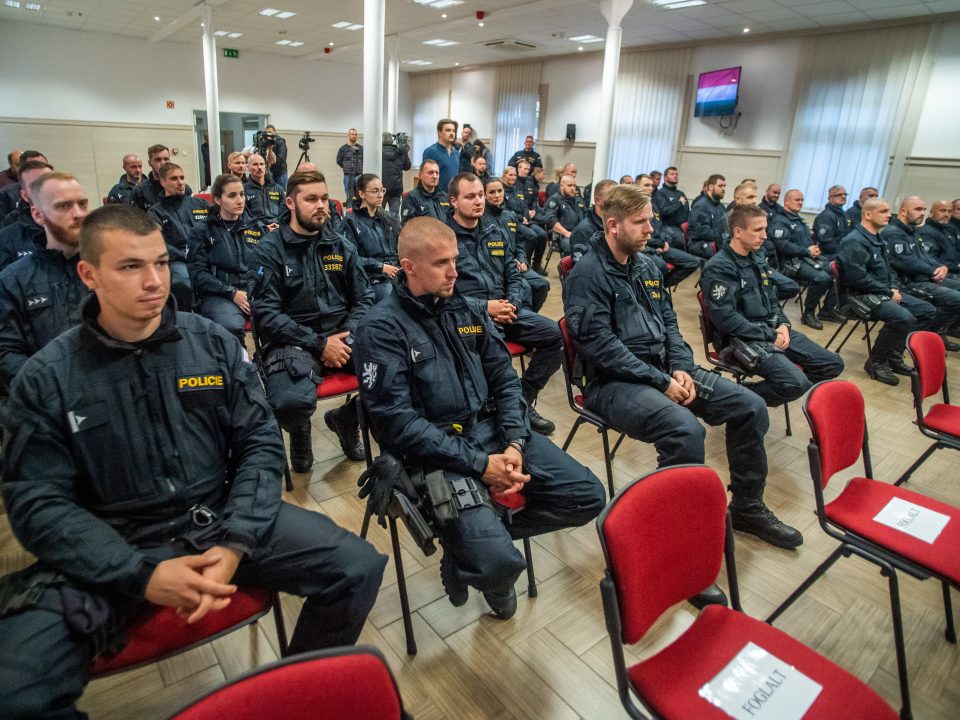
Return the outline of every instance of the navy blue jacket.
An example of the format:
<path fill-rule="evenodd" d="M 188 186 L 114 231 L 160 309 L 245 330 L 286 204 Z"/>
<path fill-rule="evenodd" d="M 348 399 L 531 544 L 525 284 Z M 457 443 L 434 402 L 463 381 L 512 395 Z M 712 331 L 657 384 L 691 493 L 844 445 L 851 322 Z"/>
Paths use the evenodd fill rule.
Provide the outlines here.
<path fill-rule="evenodd" d="M 446 222 L 454 231 L 457 237 L 459 253 L 456 265 L 458 276 L 456 282 L 456 289 L 465 296 L 485 303 L 490 300 L 505 299 L 519 309 L 523 300 L 523 287 L 521 275 L 517 267 L 512 243 L 498 225 L 482 216 L 476 228 L 468 229 L 456 223 L 451 213 Z"/>
<path fill-rule="evenodd" d="M 107 194 L 106 204 L 121 204 L 134 205 L 134 200 L 133 195 L 136 188 L 139 184 L 134 184 L 130 182 L 125 172 Z M 147 181 L 142 177 L 141 182 Z"/>
<path fill-rule="evenodd" d="M 515 152 L 508 161 L 509 166 L 516 168 L 521 160 L 526 160 L 531 165 L 531 170 L 536 167 L 542 167 L 542 160 L 540 154 L 533 150 L 528 151 L 524 149 L 522 149 Z"/>
<path fill-rule="evenodd" d="M 892 288 L 899 288 L 899 284 L 893 274 L 886 258 L 886 249 L 879 237 L 868 232 L 861 223 L 841 240 L 837 260 L 843 284 L 846 288 L 855 294 L 876 294 L 885 297 L 892 297 Z"/>
<path fill-rule="evenodd" d="M 664 184 L 653 193 L 653 201 L 660 210 L 661 218 L 664 225 L 680 228 L 683 223 L 688 221 L 690 210 L 685 193 L 674 186 Z M 684 203 L 680 202 L 680 197 L 684 198 Z"/>
<path fill-rule="evenodd" d="M 522 220 L 517 213 L 506 207 L 506 202 L 498 207 L 486 202 L 484 217 L 500 227 L 504 236 L 509 240 L 516 261 L 524 264 L 528 264 L 525 246 L 525 242 L 521 242 L 517 239 L 523 240 L 526 236 L 523 231 L 530 230 L 523 225 Z"/>
<path fill-rule="evenodd" d="M 767 233 L 768 237 L 772 237 L 780 262 L 796 258 L 811 257 L 809 248 L 813 243 L 809 228 L 799 214 L 782 210 L 774 219 Z"/>
<path fill-rule="evenodd" d="M 730 238 L 729 229 L 727 221 L 726 210 L 722 203 L 702 193 L 694 202 L 690 210 L 688 232 L 688 242 L 715 242 L 718 250 Z M 662 208 L 660 218 L 664 217 Z"/>
<path fill-rule="evenodd" d="M 559 191 L 548 197 L 540 220 L 548 231 L 552 230 L 555 224 L 559 222 L 565 229 L 572 232 L 588 213 L 588 208 L 582 197 L 578 194 L 568 198 Z"/>
<path fill-rule="evenodd" d="M 212 210 L 208 222 L 195 228 L 190 238 L 190 245 L 188 267 L 194 291 L 200 296 L 214 296 L 232 299 L 237 289 L 251 294 L 256 278 L 256 272 L 259 266 L 255 253 L 255 248 L 268 232 L 263 222 L 251 218 L 245 213 L 237 221 L 225 222 L 216 210 Z"/>
<path fill-rule="evenodd" d="M 904 283 L 922 282 L 932 282 L 932 275 L 939 265 L 927 252 L 917 235 L 916 228 L 908 226 L 895 217 L 891 219 L 889 223 L 879 234 L 880 239 L 886 247 L 888 260 L 891 268 Z"/>
<path fill-rule="evenodd" d="M 286 208 L 284 203 L 285 197 L 284 189 L 277 184 L 266 179 L 262 186 L 252 179 L 248 179 L 244 184 L 246 202 L 245 211 L 252 218 L 261 221 L 265 224 L 279 223 L 281 216 Z"/>
<path fill-rule="evenodd" d="M 573 230 L 570 240 L 570 252 L 575 264 L 580 261 L 582 256 L 596 248 L 596 233 L 604 234 L 604 227 L 602 218 L 592 209 Z"/>
<path fill-rule="evenodd" d="M 856 199 L 850 207 L 846 210 L 845 215 L 849 224 L 848 227 L 854 227 L 860 224 L 862 216 L 862 207 L 860 201 Z"/>
<path fill-rule="evenodd" d="M 823 254 L 833 258 L 838 254 L 840 242 L 846 237 L 855 226 L 845 214 L 842 207 L 828 203 L 823 210 L 815 217 L 813 228 L 815 238 Z"/>
<path fill-rule="evenodd" d="M 196 227 L 204 225 L 207 221 L 210 209 L 204 200 L 190 196 L 173 195 L 164 197 L 149 209 L 149 214 L 161 225 L 162 233 L 167 245 L 170 261 L 187 261 L 190 238 Z"/>
<path fill-rule="evenodd" d="M 362 267 L 371 280 L 388 281 L 389 279 L 383 272 L 383 265 L 387 264 L 399 267 L 397 245 L 401 224 L 399 218 L 380 207 L 372 217 L 358 199 L 353 204 L 352 211 L 346 214 L 341 232 L 356 246 Z"/>
<path fill-rule="evenodd" d="M 132 194 L 132 204 L 142 210 L 147 211 L 164 197 L 165 192 L 159 181 L 152 171 L 136 186 Z M 193 192 L 189 185 L 186 185 L 185 196 L 192 196 Z"/>
<path fill-rule="evenodd" d="M 15 262 L 22 257 L 29 255 L 46 246 L 45 230 L 33 220 L 31 215 L 22 215 L 20 221 L 0 229 L 0 271 Z"/>
<path fill-rule="evenodd" d="M 445 222 L 450 208 L 449 196 L 440 186 L 430 194 L 419 184 L 417 187 L 409 191 L 402 201 L 401 208 L 401 219 L 403 223 L 414 217 L 428 216 Z"/>
<path fill-rule="evenodd" d="M 942 265 L 946 265 L 952 274 L 960 271 L 960 236 L 955 228 L 948 223 L 941 224 L 928 217 L 923 225 L 917 231 L 918 236 L 930 256 Z"/>

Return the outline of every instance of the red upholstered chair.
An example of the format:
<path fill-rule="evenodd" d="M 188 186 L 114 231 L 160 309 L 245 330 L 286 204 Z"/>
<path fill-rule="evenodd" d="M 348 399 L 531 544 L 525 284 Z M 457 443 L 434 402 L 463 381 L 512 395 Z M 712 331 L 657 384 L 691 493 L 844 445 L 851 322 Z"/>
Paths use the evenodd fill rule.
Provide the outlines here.
<path fill-rule="evenodd" d="M 612 461 L 626 434 L 621 433 L 611 452 L 609 441 L 609 430 L 617 430 L 597 414 L 586 408 L 582 392 L 584 382 L 574 374 L 578 365 L 576 349 L 570 336 L 566 320 L 562 318 L 558 323 L 560 329 L 563 346 L 562 364 L 569 406 L 577 416 L 573 426 L 562 447 L 566 452 L 581 424 L 588 423 L 593 425 L 601 435 L 603 444 L 605 466 L 609 496 L 613 497 L 615 492 L 612 469 Z"/>
<path fill-rule="evenodd" d="M 530 350 L 521 344 L 507 340 L 506 342 L 507 348 L 512 358 L 519 358 L 521 370 L 521 376 L 525 371 L 525 362 L 526 356 L 530 354 Z"/>
<path fill-rule="evenodd" d="M 839 546 L 766 620 L 772 623 L 839 558 L 855 555 L 875 564 L 888 579 L 893 625 L 904 717 L 910 717 L 909 690 L 897 575 L 898 570 L 920 580 L 935 578 L 941 583 L 946 617 L 945 637 L 952 643 L 956 642 L 950 587 L 960 587 L 960 510 L 918 493 L 873 479 L 865 417 L 864 399 L 858 387 L 849 381 L 831 380 L 815 384 L 803 405 L 813 435 L 808 450 L 818 521 L 824 532 L 839 542 Z M 948 520 L 938 536 L 931 543 L 874 519 L 895 499 L 906 506 L 925 508 L 947 516 Z M 824 497 L 824 489 L 835 474 L 854 465 L 862 454 L 865 476 L 851 479 L 836 498 L 828 503 Z"/>
<path fill-rule="evenodd" d="M 561 282 L 561 285 L 563 285 L 574 266 L 574 261 L 572 255 L 570 256 L 562 257 L 557 266 L 558 276 Z"/>
<path fill-rule="evenodd" d="M 700 689 L 715 678 L 750 641 L 823 687 L 803 718 L 896 719 L 896 713 L 866 685 L 835 664 L 783 632 L 742 613 L 739 603 L 732 529 L 726 507 L 727 497 L 722 481 L 713 470 L 700 464 L 664 468 L 635 480 L 619 492 L 600 515 L 597 525 L 606 563 L 606 574 L 600 585 L 621 702 L 632 718 L 654 717 L 675 720 L 721 720 L 731 716 L 699 695 Z M 720 569 L 725 558 L 732 606 L 708 605 L 678 639 L 648 659 L 626 668 L 623 645 L 639 642 L 664 611 L 715 582 Z M 644 712 L 634 703 L 632 695 L 639 700 Z"/>
<path fill-rule="evenodd" d="M 95 660 L 91 669 L 91 678 L 97 678 L 129 670 L 159 661 L 197 647 L 257 621 L 272 609 L 274 613 L 281 656 L 287 654 L 287 643 L 282 614 L 276 594 L 257 588 L 238 588 L 229 605 L 221 611 L 208 613 L 204 618 L 190 625 L 171 608 L 147 604 L 127 631 L 127 643 L 121 651 L 112 657 L 100 656 Z"/>
<path fill-rule="evenodd" d="M 325 720 L 398 720 L 411 718 L 404 710 L 396 682 L 381 652 L 371 647 L 352 647 L 325 650 L 299 655 L 264 666 L 234 680 L 195 701 L 173 716 L 170 720 L 309 720 L 316 717 Z"/>
<path fill-rule="evenodd" d="M 911 376 L 911 382 L 918 427 L 923 435 L 935 441 L 894 484 L 899 485 L 905 482 L 922 463 L 935 451 L 942 448 L 960 449 L 960 406 L 950 404 L 946 373 L 946 353 L 943 341 L 938 334 L 927 331 L 916 331 L 908 335 L 907 348 L 913 360 L 914 370 Z M 939 391 L 942 392 L 943 403 L 934 403 L 925 414 L 923 407 L 924 401 Z"/>
<path fill-rule="evenodd" d="M 213 206 L 213 201 L 212 194 L 208 192 L 199 192 L 194 194 L 194 198 L 195 197 L 202 199 L 209 205 Z"/>
<path fill-rule="evenodd" d="M 542 190 L 538 192 L 538 204 L 542 208 L 546 201 L 546 190 Z"/>

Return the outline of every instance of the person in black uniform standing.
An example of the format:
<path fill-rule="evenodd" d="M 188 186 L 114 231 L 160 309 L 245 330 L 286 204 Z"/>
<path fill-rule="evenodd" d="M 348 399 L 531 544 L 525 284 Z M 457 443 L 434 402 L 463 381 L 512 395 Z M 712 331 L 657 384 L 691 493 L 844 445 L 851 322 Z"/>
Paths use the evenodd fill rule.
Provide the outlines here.
<path fill-rule="evenodd" d="M 30 160 L 21 164 L 17 175 L 21 178 L 19 195 L 24 203 L 10 214 L 11 222 L 0 229 L 0 270 L 2 270 L 22 257 L 32 254 L 44 246 L 44 230 L 35 220 L 32 213 L 29 191 L 33 182 L 40 177 L 52 171 L 53 167 L 44 161 Z"/>
<path fill-rule="evenodd" d="M 531 135 L 527 135 L 524 141 L 524 148 L 514 153 L 508 161 L 508 166 L 517 168 L 520 161 L 524 160 L 529 163 L 530 167 L 542 167 L 542 160 L 540 154 L 534 150 L 535 138 Z"/>
<path fill-rule="evenodd" d="M 790 322 L 781 308 L 765 257 L 757 253 L 764 241 L 767 223 L 765 211 L 754 205 L 736 207 L 730 215 L 731 240 L 705 265 L 701 282 L 710 318 L 718 334 L 712 341 L 722 353 L 735 338 L 747 344 L 759 355 L 756 367 L 749 369 L 764 379 L 747 385 L 772 407 L 800 398 L 815 383 L 840 376 L 845 366 L 838 354 L 828 351 L 791 327 Z"/>
<path fill-rule="evenodd" d="M 291 467 L 298 472 L 308 472 L 313 463 L 310 419 L 317 408 L 317 386 L 323 382 L 324 373 L 334 369 L 353 372 L 352 353 L 353 334 L 363 314 L 374 304 L 374 297 L 354 246 L 327 224 L 329 192 L 324 176 L 316 171 L 297 171 L 288 178 L 286 204 L 290 212 L 285 223 L 257 245 L 258 278 L 251 303 L 254 328 L 260 340 L 267 398 L 281 427 L 291 433 Z M 338 409 L 325 412 L 324 422 L 335 433 L 348 460 L 363 460 L 363 446 L 360 439 L 355 396 Z"/>
<path fill-rule="evenodd" d="M 122 647 L 124 626 L 148 603 L 177 608 L 187 623 L 224 609 L 239 583 L 306 597 L 289 646 L 290 654 L 355 643 L 375 601 L 387 558 L 321 514 L 281 502 L 283 445 L 255 369 L 243 349 L 224 329 L 197 315 L 178 313 L 168 300 L 167 248 L 156 224 L 140 210 L 112 204 L 87 216 L 80 242 L 79 276 L 97 294 L 82 305 L 82 324 L 65 333 L 31 358 L 13 384 L 4 421 L 10 440 L 5 458 L 4 499 L 13 532 L 38 563 L 1 581 L 5 606 L 0 609 L 0 713 L 4 718 L 83 717 L 73 706 L 82 693 L 95 655 Z"/>
<path fill-rule="evenodd" d="M 863 302 L 872 308 L 872 318 L 883 322 L 864 368 L 870 377 L 888 385 L 896 385 L 900 382 L 895 374 L 910 375 L 913 370 L 902 361 L 906 338 L 911 331 L 935 328 L 936 309 L 927 302 L 900 290 L 901 284 L 890 268 L 885 247 L 878 234 L 890 222 L 890 205 L 883 198 L 873 198 L 863 203 L 861 223 L 841 241 L 837 260 L 843 286 L 846 291 L 862 298 Z"/>
<path fill-rule="evenodd" d="M 245 211 L 246 191 L 243 183 L 231 173 L 216 177 L 211 190 L 214 203 L 207 222 L 195 228 L 189 240 L 188 265 L 193 287 L 199 300 L 200 314 L 224 327 L 242 343 L 245 341 L 245 324 L 251 313 L 250 300 L 257 268 L 254 250 L 269 230 L 261 221 L 250 217 Z"/>
<path fill-rule="evenodd" d="M 450 204 L 446 189 L 438 187 L 440 172 L 438 163 L 433 160 L 424 160 L 419 169 L 419 184 L 407 193 L 401 204 L 401 219 L 404 224 L 413 217 L 429 216 L 439 220 L 445 222 L 450 209 Z"/>
<path fill-rule="evenodd" d="M 245 207 L 249 217 L 262 223 L 272 230 L 279 226 L 280 217 L 285 209 L 285 190 L 278 184 L 267 179 L 266 171 L 266 162 L 260 155 L 252 154 L 247 162 L 248 180 L 243 184 L 246 194 Z"/>
<path fill-rule="evenodd" d="M 686 247 L 682 224 L 688 222 L 690 209 L 687 198 L 684 192 L 678 189 L 679 173 L 676 167 L 671 166 L 665 169 L 663 175 L 663 184 L 657 188 L 654 194 L 653 201 L 659 211 L 664 230 L 664 240 L 677 247 Z"/>
<path fill-rule="evenodd" d="M 844 212 L 843 207 L 847 198 L 847 192 L 843 186 L 836 185 L 828 189 L 828 201 L 824 209 L 816 216 L 813 226 L 814 238 L 826 258 L 830 260 L 834 259 L 838 256 L 840 242 L 846 237 L 855 226 Z"/>
<path fill-rule="evenodd" d="M 143 179 L 142 169 L 143 165 L 141 158 L 133 153 L 123 156 L 122 163 L 124 173 L 108 193 L 106 203 L 133 204 L 133 192 Z"/>
<path fill-rule="evenodd" d="M 351 212 L 346 215 L 343 225 L 343 233 L 354 243 L 362 266 L 373 289 L 377 302 L 392 291 L 392 282 L 399 269 L 399 259 L 397 255 L 397 241 L 401 224 L 399 218 L 383 208 L 385 189 L 379 177 L 374 174 L 361 174 L 355 183 L 356 198 Z"/>
<path fill-rule="evenodd" d="M 497 616 L 507 620 L 517 610 L 514 582 L 526 564 L 511 540 L 586 523 L 598 515 L 604 504 L 604 490 L 594 474 L 546 439 L 529 430 L 521 388 L 501 336 L 486 313 L 458 290 L 458 268 L 464 251 L 452 229 L 431 218 L 412 219 L 401 232 L 399 250 L 402 272 L 398 275 L 396 292 L 368 312 L 358 328 L 356 348 L 361 394 L 374 434 L 384 451 L 426 471 L 442 470 L 446 480 L 466 485 L 476 502 L 459 510 L 457 519 L 439 529 L 443 550 L 440 575 L 451 602 L 457 606 L 466 603 L 469 585 L 478 588 Z M 522 493 L 527 503 L 506 528 L 496 514 L 487 495 Z"/>
<path fill-rule="evenodd" d="M 399 214 L 402 199 L 404 183 L 404 173 L 412 168 L 408 144 L 402 148 L 398 146 L 396 136 L 385 131 L 382 135 L 382 180 L 385 191 L 384 205 L 394 216 Z"/>
<path fill-rule="evenodd" d="M 726 210 L 721 201 L 725 194 L 726 180 L 722 175 L 714 174 L 707 179 L 703 192 L 692 203 L 690 209 L 688 235 L 686 247 L 689 253 L 708 259 L 725 244 L 729 237 L 729 229 L 727 225 Z"/>
<path fill-rule="evenodd" d="M 778 520 L 762 501 L 768 468 L 763 438 L 770 424 L 766 406 L 758 395 L 695 364 L 691 350 L 682 338 L 668 292 L 664 292 L 662 276 L 650 259 L 640 252 L 651 234 L 652 201 L 637 185 L 618 185 L 608 197 L 604 209 L 605 240 L 578 262 L 564 286 L 565 315 L 571 335 L 582 360 L 586 384 L 584 395 L 587 407 L 630 436 L 656 445 L 659 466 L 704 462 L 704 430 L 697 417 L 712 425 L 724 424 L 733 498 L 730 507 L 734 527 L 780 547 L 793 548 L 802 543 L 802 534 Z"/>

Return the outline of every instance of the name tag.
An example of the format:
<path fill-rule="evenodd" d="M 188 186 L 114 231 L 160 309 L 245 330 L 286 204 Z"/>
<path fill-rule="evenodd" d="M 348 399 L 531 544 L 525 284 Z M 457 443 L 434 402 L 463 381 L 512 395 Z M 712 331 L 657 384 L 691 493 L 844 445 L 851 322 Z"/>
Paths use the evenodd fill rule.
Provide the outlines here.
<path fill-rule="evenodd" d="M 721 672 L 699 690 L 699 696 L 737 720 L 800 720 L 811 706 L 822 691 L 822 686 L 809 678 L 792 666 L 777 658 L 750 641 Z"/>
<path fill-rule="evenodd" d="M 930 509 L 919 506 L 900 498 L 894 498 L 874 517 L 875 521 L 905 533 L 929 544 L 933 544 L 951 517 Z"/>

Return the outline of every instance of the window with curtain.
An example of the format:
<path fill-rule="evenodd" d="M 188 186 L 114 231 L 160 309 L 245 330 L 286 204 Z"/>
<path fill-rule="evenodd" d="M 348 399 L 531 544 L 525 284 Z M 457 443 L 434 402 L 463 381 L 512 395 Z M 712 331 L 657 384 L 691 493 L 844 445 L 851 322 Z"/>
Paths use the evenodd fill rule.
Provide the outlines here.
<path fill-rule="evenodd" d="M 522 149 L 524 138 L 528 135 L 537 135 L 539 116 L 539 89 L 542 63 L 536 62 L 497 67 L 495 92 L 496 111 L 495 132 L 492 139 L 494 163 L 491 173 L 499 173 L 506 165 L 510 157 L 518 150 Z"/>
<path fill-rule="evenodd" d="M 675 159 L 673 155 L 679 132 L 690 53 L 688 48 L 650 52 L 626 53 L 621 57 L 613 111 L 613 124 L 611 136 L 610 175 L 614 181 L 625 175 L 669 166 Z"/>
<path fill-rule="evenodd" d="M 436 125 L 439 120 L 450 115 L 450 73 L 432 73 L 430 74 L 414 74 L 411 79 L 411 89 L 413 100 L 413 131 L 411 141 L 411 159 L 414 166 L 419 166 L 423 151 L 437 141 Z"/>
<path fill-rule="evenodd" d="M 860 188 L 867 186 L 884 188 L 890 169 L 890 158 L 893 153 L 918 81 L 931 26 L 918 26 L 823 36 L 812 43 L 813 68 L 802 84 L 789 149 L 784 188 L 800 188 L 804 194 L 806 209 L 817 210 L 825 205 L 829 186 L 838 184 L 846 187 L 852 201 Z"/>

